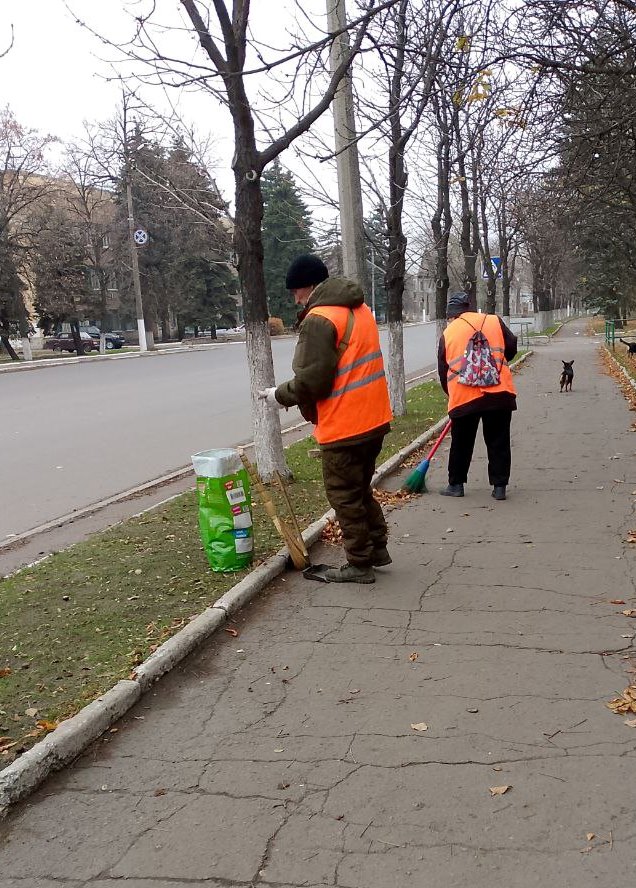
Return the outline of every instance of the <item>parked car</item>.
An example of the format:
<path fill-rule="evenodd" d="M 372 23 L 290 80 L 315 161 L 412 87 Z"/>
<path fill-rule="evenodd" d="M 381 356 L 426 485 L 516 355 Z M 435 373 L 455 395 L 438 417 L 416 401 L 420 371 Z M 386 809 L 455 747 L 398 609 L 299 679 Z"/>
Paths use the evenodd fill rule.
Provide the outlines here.
<path fill-rule="evenodd" d="M 73 352 L 76 350 L 75 342 L 71 333 L 60 333 L 45 339 L 44 344 L 44 349 Z M 86 353 L 95 350 L 99 350 L 99 342 L 95 342 L 88 332 L 83 330 L 79 333 Z"/>
<path fill-rule="evenodd" d="M 104 334 L 105 338 L 105 346 L 107 350 L 119 349 L 127 343 L 124 337 L 112 332 L 108 332 Z M 90 326 L 84 329 L 97 344 L 98 348 L 99 348 L 100 337 L 101 333 L 100 329 L 94 326 Z"/>

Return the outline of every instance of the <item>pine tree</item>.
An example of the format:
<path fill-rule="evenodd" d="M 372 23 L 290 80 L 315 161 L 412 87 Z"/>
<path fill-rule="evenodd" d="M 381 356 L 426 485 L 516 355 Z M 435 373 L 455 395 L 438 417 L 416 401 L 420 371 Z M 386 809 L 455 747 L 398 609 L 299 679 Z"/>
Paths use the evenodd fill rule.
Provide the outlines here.
<path fill-rule="evenodd" d="M 269 315 L 282 318 L 286 325 L 292 325 L 296 317 L 296 307 L 285 286 L 286 272 L 293 259 L 300 254 L 312 252 L 316 247 L 311 232 L 311 215 L 300 196 L 292 174 L 281 167 L 277 159 L 262 175 L 262 189 L 264 201 L 264 213 L 262 227 L 264 254 L 264 269 Z"/>
<path fill-rule="evenodd" d="M 167 148 L 147 138 L 138 129 L 131 138 L 130 150 L 133 157 L 132 190 L 136 225 L 149 231 L 149 242 L 138 253 L 146 321 L 161 325 L 163 337 L 168 338 L 173 318 L 182 337 L 186 325 L 200 326 L 235 325 L 237 318 L 238 277 L 231 263 L 231 234 L 223 220 L 224 206 L 216 187 L 205 171 L 197 165 L 187 147 L 180 141 Z M 126 264 L 127 236 L 125 225 L 126 207 L 121 183 L 119 209 L 121 238 L 118 247 L 122 266 Z M 129 276 L 122 279 L 122 287 L 127 300 L 132 304 L 132 282 Z"/>

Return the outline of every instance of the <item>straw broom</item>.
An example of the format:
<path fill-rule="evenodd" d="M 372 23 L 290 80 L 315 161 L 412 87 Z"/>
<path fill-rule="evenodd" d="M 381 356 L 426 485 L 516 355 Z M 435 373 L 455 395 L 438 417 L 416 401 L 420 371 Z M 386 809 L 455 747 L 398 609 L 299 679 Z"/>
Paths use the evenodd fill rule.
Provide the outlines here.
<path fill-rule="evenodd" d="M 270 494 L 261 480 L 255 468 L 241 449 L 239 455 L 254 487 L 258 490 L 262 502 L 280 537 L 287 547 L 295 569 L 302 570 L 309 566 L 309 558 L 302 537 L 298 538 L 296 534 L 277 513 L 275 505 Z M 285 490 L 285 498 L 288 503 L 287 493 Z M 294 522 L 295 518 L 289 506 Z"/>

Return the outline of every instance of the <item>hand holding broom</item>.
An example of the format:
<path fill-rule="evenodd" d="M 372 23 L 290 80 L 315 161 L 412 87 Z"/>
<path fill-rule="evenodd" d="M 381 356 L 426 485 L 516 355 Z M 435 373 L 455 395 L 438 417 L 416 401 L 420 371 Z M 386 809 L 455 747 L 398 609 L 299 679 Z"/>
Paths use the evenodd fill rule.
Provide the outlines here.
<path fill-rule="evenodd" d="M 425 481 L 430 462 L 445 437 L 451 428 L 451 420 L 449 420 L 444 427 L 440 435 L 431 449 L 427 457 L 420 462 L 414 470 L 410 473 L 405 482 L 404 489 L 411 493 L 420 493 L 426 490 L 426 486 Z"/>

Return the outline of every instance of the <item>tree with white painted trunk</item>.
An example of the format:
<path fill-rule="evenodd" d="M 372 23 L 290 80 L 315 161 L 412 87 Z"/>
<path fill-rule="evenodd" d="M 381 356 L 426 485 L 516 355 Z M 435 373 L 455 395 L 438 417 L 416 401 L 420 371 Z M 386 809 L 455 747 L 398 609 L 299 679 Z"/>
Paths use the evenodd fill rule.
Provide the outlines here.
<path fill-rule="evenodd" d="M 422 117 L 429 104 L 437 70 L 443 59 L 445 46 L 461 6 L 458 0 L 444 0 L 421 2 L 401 1 L 371 26 L 379 51 L 379 95 L 359 98 L 361 111 L 368 124 L 367 129 L 376 129 L 381 135 L 381 145 L 387 156 L 387 199 L 380 204 L 384 209 L 388 246 L 385 279 L 387 298 L 388 346 L 387 373 L 392 412 L 398 417 L 406 413 L 406 389 L 403 342 L 403 301 L 407 240 L 403 226 L 404 203 L 408 180 L 405 156 L 410 141 L 417 132 Z"/>
<path fill-rule="evenodd" d="M 135 37 L 124 54 L 150 67 L 139 78 L 171 86 L 198 84 L 229 111 L 234 131 L 234 155 L 232 163 L 235 183 L 234 231 L 237 265 L 242 288 L 257 464 L 262 477 L 269 479 L 276 470 L 289 475 L 284 455 L 279 414 L 257 398 L 257 392 L 274 384 L 273 360 L 268 329 L 261 228 L 263 213 L 261 178 L 264 169 L 314 123 L 329 108 L 339 84 L 359 52 L 374 16 L 394 5 L 398 0 L 361 0 L 348 26 L 351 49 L 334 71 L 328 74 L 327 54 L 337 34 L 326 34 L 306 16 L 301 4 L 297 5 L 296 35 L 290 35 L 289 48 L 279 53 L 257 41 L 258 24 L 249 0 L 233 0 L 230 11 L 223 0 L 207 4 L 193 0 L 179 0 L 183 15 L 171 25 L 152 7 L 147 16 L 137 17 Z M 196 36 L 204 57 L 192 56 L 190 37 Z M 166 34 L 170 35 L 170 49 L 163 53 L 161 48 Z M 301 33 L 301 21 L 314 30 L 311 35 Z M 184 41 L 180 50 L 174 51 L 179 40 Z M 252 89 L 253 77 L 261 77 Z"/>

